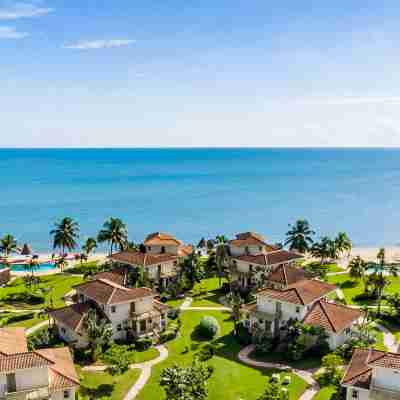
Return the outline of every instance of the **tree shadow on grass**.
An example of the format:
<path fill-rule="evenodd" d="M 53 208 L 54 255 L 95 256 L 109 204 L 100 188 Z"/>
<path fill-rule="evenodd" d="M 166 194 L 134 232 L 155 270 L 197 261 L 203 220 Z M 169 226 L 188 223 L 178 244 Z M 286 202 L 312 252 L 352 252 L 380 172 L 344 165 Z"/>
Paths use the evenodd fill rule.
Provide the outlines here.
<path fill-rule="evenodd" d="M 349 288 L 354 288 L 358 286 L 358 282 L 350 280 L 347 280 L 339 284 L 340 288 L 344 289 Z"/>
<path fill-rule="evenodd" d="M 108 384 L 100 384 L 99 386 L 94 388 L 92 387 L 88 387 L 81 385 L 79 391 L 80 389 L 80 394 L 83 396 L 88 396 L 90 400 L 91 399 L 102 398 L 104 397 L 107 398 L 111 397 L 114 387 L 114 385 Z"/>

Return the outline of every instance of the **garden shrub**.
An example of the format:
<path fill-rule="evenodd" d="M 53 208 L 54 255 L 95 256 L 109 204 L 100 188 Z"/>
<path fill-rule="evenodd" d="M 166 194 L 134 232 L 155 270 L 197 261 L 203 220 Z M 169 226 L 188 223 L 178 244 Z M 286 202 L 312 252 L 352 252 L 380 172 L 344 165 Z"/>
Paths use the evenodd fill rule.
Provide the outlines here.
<path fill-rule="evenodd" d="M 168 293 L 164 292 L 163 291 L 160 295 L 160 301 L 163 303 L 167 302 L 169 298 L 169 297 Z"/>
<path fill-rule="evenodd" d="M 173 308 L 168 311 L 168 318 L 172 320 L 173 320 L 177 319 L 180 313 L 180 309 L 178 308 Z"/>
<path fill-rule="evenodd" d="M 139 351 L 144 351 L 150 348 L 152 344 L 152 340 L 151 339 L 147 337 L 143 337 L 136 340 L 135 344 L 135 348 Z"/>
<path fill-rule="evenodd" d="M 17 302 L 24 303 L 32 305 L 36 305 L 41 304 L 44 302 L 44 297 L 42 294 L 38 293 L 34 293 L 26 291 L 23 292 L 15 293 L 8 294 L 3 301 L 8 302 Z"/>
<path fill-rule="evenodd" d="M 208 339 L 212 339 L 217 336 L 220 330 L 218 322 L 214 317 L 210 316 L 203 316 L 197 328 L 199 335 L 203 337 Z"/>
<path fill-rule="evenodd" d="M 211 344 L 207 344 L 203 346 L 197 354 L 198 359 L 201 361 L 206 361 L 212 358 L 215 353 L 215 347 Z"/>
<path fill-rule="evenodd" d="M 248 330 L 243 324 L 239 324 L 237 328 L 237 335 L 236 337 L 239 344 L 244 345 L 248 345 L 252 343 L 252 337 Z"/>
<path fill-rule="evenodd" d="M 5 325 L 10 324 L 16 322 L 24 321 L 35 317 L 35 312 L 29 312 L 27 313 L 14 313 L 10 314 L 2 320 L 2 324 Z"/>

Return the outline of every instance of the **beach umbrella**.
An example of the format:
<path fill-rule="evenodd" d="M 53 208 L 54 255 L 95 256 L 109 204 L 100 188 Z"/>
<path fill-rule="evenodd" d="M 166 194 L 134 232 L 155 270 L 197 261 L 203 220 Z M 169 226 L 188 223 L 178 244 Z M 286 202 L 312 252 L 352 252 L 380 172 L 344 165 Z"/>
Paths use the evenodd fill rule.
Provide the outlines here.
<path fill-rule="evenodd" d="M 32 254 L 32 250 L 30 245 L 26 243 L 23 246 L 22 250 L 21 251 L 21 255 L 30 255 Z"/>

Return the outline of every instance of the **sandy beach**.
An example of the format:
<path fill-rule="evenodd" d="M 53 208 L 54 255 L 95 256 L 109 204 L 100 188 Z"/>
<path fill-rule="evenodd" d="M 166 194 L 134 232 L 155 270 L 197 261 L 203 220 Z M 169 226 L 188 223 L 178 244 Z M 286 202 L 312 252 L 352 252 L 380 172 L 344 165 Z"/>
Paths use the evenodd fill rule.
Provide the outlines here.
<path fill-rule="evenodd" d="M 367 261 L 377 261 L 376 257 L 380 247 L 356 247 L 352 249 L 351 257 L 361 256 L 360 257 Z M 385 254 L 387 262 L 400 262 L 400 246 L 390 246 L 385 248 Z"/>

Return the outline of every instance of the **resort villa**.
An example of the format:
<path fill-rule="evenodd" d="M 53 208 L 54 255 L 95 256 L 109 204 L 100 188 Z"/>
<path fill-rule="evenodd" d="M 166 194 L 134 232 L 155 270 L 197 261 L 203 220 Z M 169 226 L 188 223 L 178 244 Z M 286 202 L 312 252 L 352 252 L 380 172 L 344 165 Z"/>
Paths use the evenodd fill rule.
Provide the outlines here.
<path fill-rule="evenodd" d="M 112 325 L 112 339 L 124 339 L 146 335 L 157 335 L 166 327 L 168 307 L 155 299 L 155 295 L 151 289 L 145 288 L 129 288 L 122 286 L 121 275 L 111 272 L 104 272 L 95 276 L 93 280 L 75 286 L 76 294 L 76 303 L 63 308 L 52 311 L 49 315 L 56 325 L 60 337 L 73 346 L 79 348 L 85 347 L 89 344 L 86 328 L 86 321 L 90 310 L 95 310 L 98 319 L 104 319 Z"/>
<path fill-rule="evenodd" d="M 24 328 L 14 327 L 9 327 L 5 328 L 0 328 L 0 399 L 31 400 L 39 400 L 44 399 L 59 400 L 64 399 L 75 400 L 75 392 L 79 385 L 79 379 L 75 370 L 72 357 L 70 351 L 67 347 L 28 351 L 27 342 Z"/>
<path fill-rule="evenodd" d="M 292 265 L 297 261 L 301 260 L 303 256 L 294 252 L 285 250 L 273 245 L 268 244 L 262 236 L 253 232 L 238 233 L 235 239 L 228 241 L 229 255 L 227 263 L 229 263 L 233 272 L 232 280 L 236 282 L 239 287 L 244 289 L 251 288 L 257 285 L 264 286 L 269 274 L 274 271 L 277 267 Z"/>
<path fill-rule="evenodd" d="M 353 353 L 352 358 L 342 381 L 342 385 L 346 390 L 346 400 L 398 400 L 400 397 L 400 354 L 380 351 L 369 349 L 356 349 Z"/>
<path fill-rule="evenodd" d="M 108 258 L 117 265 L 138 268 L 143 268 L 148 275 L 149 279 L 158 284 L 160 288 L 164 288 L 168 287 L 169 283 L 175 281 L 179 274 L 179 261 L 183 259 L 192 253 L 193 249 L 191 245 L 185 245 L 171 235 L 164 233 L 156 232 L 147 236 L 140 251 L 135 251 L 129 250 L 114 254 Z"/>
<path fill-rule="evenodd" d="M 314 279 L 307 279 L 305 272 L 298 268 L 288 265 L 280 265 L 271 273 L 264 287 L 256 292 L 256 303 L 243 306 L 246 317 L 244 324 L 252 332 L 259 328 L 269 333 L 274 337 L 280 336 L 289 320 L 299 320 L 306 324 L 322 327 L 326 331 L 330 348 L 335 349 L 351 337 L 352 331 L 352 326 L 359 322 L 363 315 L 362 311 L 327 301 L 327 296 L 331 294 L 336 290 L 336 286 Z"/>

